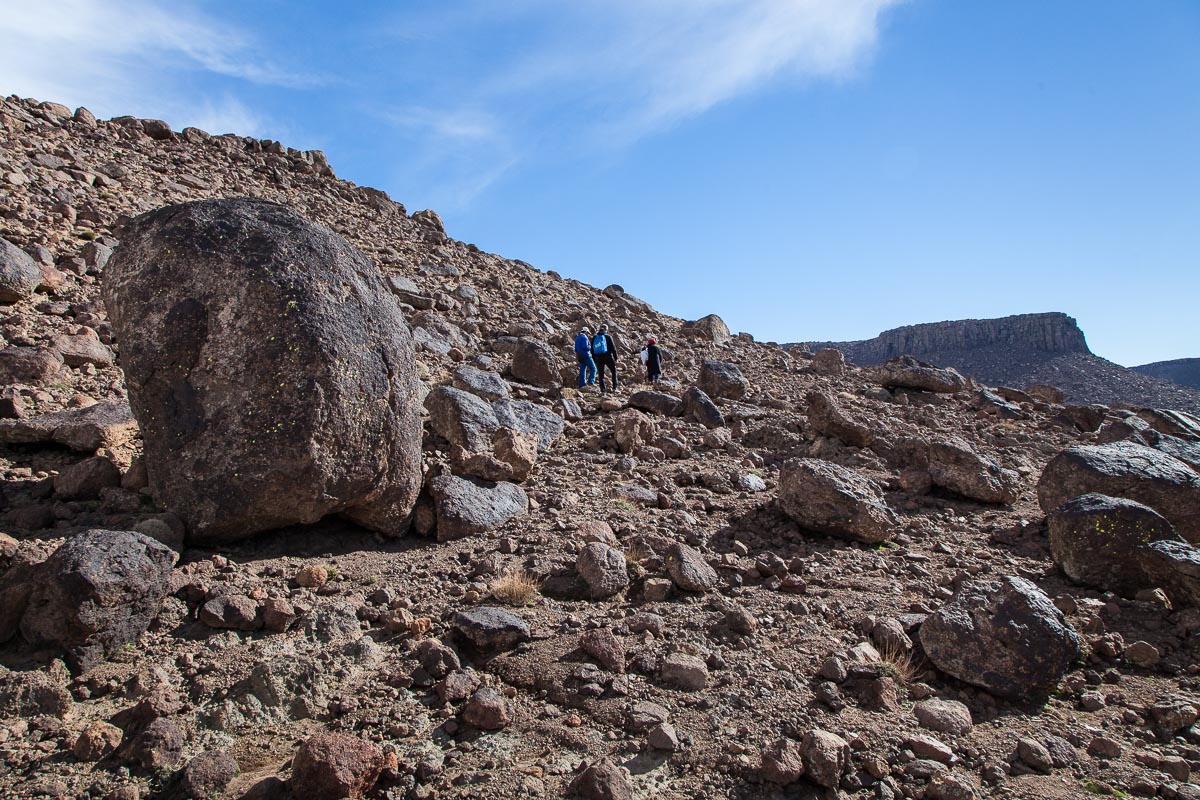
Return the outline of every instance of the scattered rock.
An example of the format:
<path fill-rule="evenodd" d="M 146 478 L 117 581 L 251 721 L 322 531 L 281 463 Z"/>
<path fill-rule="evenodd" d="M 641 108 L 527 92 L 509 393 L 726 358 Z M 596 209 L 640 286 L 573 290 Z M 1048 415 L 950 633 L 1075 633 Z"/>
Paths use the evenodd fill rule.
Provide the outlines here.
<path fill-rule="evenodd" d="M 453 616 L 453 627 L 462 638 L 480 651 L 486 653 L 494 653 L 512 649 L 522 642 L 530 641 L 530 632 L 528 624 L 520 617 L 513 613 L 500 608 L 484 606 L 458 612 Z"/>
<path fill-rule="evenodd" d="M 624 590 L 629 584 L 629 579 L 625 556 L 621 551 L 600 542 L 592 542 L 585 545 L 580 551 L 576 564 L 577 571 L 588 585 L 591 597 L 597 599 L 610 597 Z"/>
<path fill-rule="evenodd" d="M 682 653 L 675 653 L 664 659 L 661 673 L 661 677 L 664 683 L 688 691 L 702 691 L 707 684 L 708 676 L 708 670 L 704 661 L 698 657 Z"/>
<path fill-rule="evenodd" d="M 837 788 L 842 776 L 850 764 L 850 746 L 845 740 L 835 734 L 818 729 L 814 729 L 805 734 L 801 747 L 805 776 L 816 784 L 829 788 Z"/>
<path fill-rule="evenodd" d="M 528 497 L 521 488 L 511 483 L 493 483 L 443 474 L 430 482 L 430 491 L 435 502 L 438 540 L 445 541 L 486 532 L 528 512 L 529 504 Z"/>
<path fill-rule="evenodd" d="M 490 688 L 481 688 L 474 693 L 467 703 L 463 713 L 463 718 L 466 723 L 482 730 L 493 731 L 501 730 L 511 722 L 511 716 L 508 705 L 500 695 Z"/>
<path fill-rule="evenodd" d="M 918 702 L 914 708 L 914 713 L 921 726 L 938 732 L 963 736 L 973 729 L 973 722 L 969 709 L 963 704 L 956 701 L 935 698 Z"/>
<path fill-rule="evenodd" d="M 713 360 L 705 360 L 702 365 L 697 382 L 698 387 L 710 398 L 727 398 L 733 400 L 739 400 L 747 394 L 750 385 L 737 365 L 728 362 Z"/>
<path fill-rule="evenodd" d="M 815 459 L 792 459 L 784 464 L 779 478 L 779 500 L 785 512 L 804 528 L 873 544 L 889 540 L 897 523 L 877 484 L 853 471 L 834 463 Z"/>
<path fill-rule="evenodd" d="M 930 443 L 928 454 L 929 461 L 928 470 L 933 483 L 965 497 L 988 503 L 1011 503 L 1017 500 L 1020 478 L 1016 472 L 1002 468 L 1000 464 L 990 457 L 979 453 L 967 442 L 959 437 L 941 437 Z"/>
<path fill-rule="evenodd" d="M 955 393 L 964 389 L 966 384 L 962 376 L 952 369 L 944 369 L 920 361 L 910 356 L 902 355 L 891 359 L 876 368 L 876 380 L 886 388 L 906 388 L 938 393 Z"/>
<path fill-rule="evenodd" d="M 806 773 L 800 744 L 792 739 L 781 738 L 768 745 L 761 754 L 760 776 L 764 781 L 782 786 L 790 785 L 800 779 Z"/>
<path fill-rule="evenodd" d="M 77 738 L 72 748 L 73 755 L 80 761 L 87 762 L 99 761 L 116 751 L 121 742 L 123 734 L 122 730 L 114 725 L 101 721 L 97 721 L 90 724 Z"/>
<path fill-rule="evenodd" d="M 633 800 L 633 786 L 626 772 L 606 760 L 587 766 L 571 783 L 568 789 L 569 794 L 582 800 Z"/>
<path fill-rule="evenodd" d="M 30 297 L 41 282 L 41 271 L 34 259 L 22 250 L 4 238 L 0 238 L 0 302 L 11 303 Z"/>
<path fill-rule="evenodd" d="M 924 651 L 937 668 L 960 680 L 983 688 L 997 695 L 1020 700 L 1037 700 L 1050 691 L 1073 662 L 1081 656 L 1082 644 L 1076 632 L 1048 597 L 1032 583 L 1020 577 L 1006 577 L 996 581 L 978 581 L 964 585 L 947 604 L 923 621 L 919 635 Z"/>
<path fill-rule="evenodd" d="M 671 545 L 666 555 L 666 565 L 668 573 L 673 583 L 682 590 L 693 592 L 708 592 L 716 589 L 718 578 L 716 571 L 706 562 L 701 554 L 693 548 L 685 544 L 676 542 Z"/>
<path fill-rule="evenodd" d="M 295 800 L 326 800 L 330 798 L 360 798 L 372 789 L 384 766 L 384 754 L 376 744 L 343 733 L 321 732 L 306 740 L 292 760 L 292 774 L 288 783 Z"/>

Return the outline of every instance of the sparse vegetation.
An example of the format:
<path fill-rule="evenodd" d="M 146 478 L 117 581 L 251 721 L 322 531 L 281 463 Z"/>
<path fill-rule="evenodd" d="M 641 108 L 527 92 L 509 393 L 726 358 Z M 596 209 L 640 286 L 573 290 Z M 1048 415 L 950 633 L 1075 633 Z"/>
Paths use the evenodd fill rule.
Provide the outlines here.
<path fill-rule="evenodd" d="M 928 666 L 924 659 L 914 658 L 913 654 L 895 645 L 884 647 L 880 651 L 882 671 L 902 686 L 906 687 L 921 680 L 928 670 Z"/>
<path fill-rule="evenodd" d="M 528 606 L 534 603 L 539 592 L 539 587 L 537 582 L 524 568 L 516 567 L 507 571 L 491 583 L 489 590 L 492 597 L 498 601 L 513 606 Z"/>

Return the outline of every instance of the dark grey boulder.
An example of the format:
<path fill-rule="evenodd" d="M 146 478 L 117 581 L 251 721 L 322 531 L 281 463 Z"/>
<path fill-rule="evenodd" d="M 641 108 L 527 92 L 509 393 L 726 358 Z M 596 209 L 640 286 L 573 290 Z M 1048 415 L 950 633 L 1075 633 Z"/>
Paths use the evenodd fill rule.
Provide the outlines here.
<path fill-rule="evenodd" d="M 649 390 L 640 390 L 632 394 L 627 402 L 630 407 L 643 411 L 668 417 L 679 416 L 684 413 L 684 404 L 680 399 L 664 392 Z"/>
<path fill-rule="evenodd" d="M 1060 414 L 1060 417 L 1082 432 L 1094 432 L 1100 429 L 1108 412 L 1108 407 L 1100 404 L 1091 404 L 1089 405 L 1076 405 L 1066 406 Z"/>
<path fill-rule="evenodd" d="M 517 381 L 541 388 L 551 388 L 561 385 L 561 368 L 555 351 L 545 343 L 537 340 L 525 338 L 518 340 L 514 350 L 511 371 L 513 376 Z"/>
<path fill-rule="evenodd" d="M 424 404 L 429 414 L 429 422 L 434 431 L 452 444 L 460 446 L 470 452 L 485 452 L 490 450 L 494 435 L 502 426 L 490 404 L 476 395 L 458 388 L 443 386 L 433 389 L 427 396 Z"/>
<path fill-rule="evenodd" d="M 868 478 L 834 463 L 817 459 L 800 458 L 787 461 L 781 469 L 779 481 L 779 501 L 785 512 L 804 528 L 868 543 L 878 543 L 889 539 L 898 522 L 887 504 L 879 486 Z"/>
<path fill-rule="evenodd" d="M 1054 560 L 1068 577 L 1077 582 L 1105 590 L 1131 596 L 1141 589 L 1159 586 L 1143 568 L 1139 551 L 1150 543 L 1158 541 L 1174 541 L 1185 544 L 1168 521 L 1150 507 L 1133 501 L 1093 493 L 1070 499 L 1049 513 L 1048 520 L 1050 549 Z"/>
<path fill-rule="evenodd" d="M 41 282 L 43 272 L 32 257 L 8 240 L 0 238 L 0 302 L 12 303 L 30 297 Z"/>
<path fill-rule="evenodd" d="M 720 409 L 704 391 L 697 386 L 692 386 L 683 395 L 683 413 L 711 430 L 725 426 L 725 418 Z"/>
<path fill-rule="evenodd" d="M 241 539 L 262 530 L 315 521 L 334 512 L 389 536 L 406 532 L 421 481 L 421 426 L 418 414 L 415 350 L 401 309 L 376 268 L 341 237 L 280 205 L 254 199 L 196 201 L 143 214 L 125 227 L 121 244 L 104 273 L 103 296 L 119 342 L 132 410 L 142 431 L 149 486 L 160 503 L 185 518 L 192 542 L 219 542 Z"/>
<path fill-rule="evenodd" d="M 1185 462 L 1159 450 L 1129 441 L 1120 441 L 1107 444 L 1074 446 L 1059 453 L 1045 467 L 1037 487 L 1038 500 L 1044 512 L 1049 513 L 1069 499 L 1093 492 L 1132 500 L 1151 507 L 1172 523 L 1177 533 L 1190 542 L 1200 544 L 1200 475 Z"/>
<path fill-rule="evenodd" d="M 486 371 L 469 365 L 460 365 L 454 369 L 451 375 L 453 386 L 458 389 L 472 393 L 489 402 L 501 399 L 509 396 L 511 391 L 508 383 L 498 373 Z"/>
<path fill-rule="evenodd" d="M 741 399 L 748 393 L 749 383 L 738 366 L 729 362 L 714 360 L 706 360 L 702 364 L 698 379 L 697 384 L 710 398 L 725 398 L 735 400 Z"/>
<path fill-rule="evenodd" d="M 76 671 L 87 671 L 122 646 L 136 642 L 158 613 L 167 594 L 170 572 L 177 554 L 162 544 L 137 532 L 100 530 L 89 530 L 68 540 L 45 562 L 24 570 L 10 570 L 4 577 L 0 595 L 17 603 L 17 608 L 5 608 L 5 625 L 0 627 L 0 641 L 5 641 L 18 631 L 31 645 L 52 647 L 65 653 L 68 664 Z M 25 587 L 23 591 L 10 591 L 19 584 Z"/>
<path fill-rule="evenodd" d="M 1009 576 L 993 581 L 978 581 L 964 585 L 946 605 L 925 619 L 918 632 L 921 644 L 930 660 L 938 669 L 962 681 L 982 688 L 998 696 L 1021 701 L 1041 700 L 1054 687 L 1067 670 L 1083 653 L 1079 635 L 1052 602 L 1036 585 L 1022 578 Z"/>
<path fill-rule="evenodd" d="M 452 626 L 459 638 L 480 652 L 487 654 L 509 650 L 524 642 L 530 641 L 531 637 L 529 626 L 524 619 L 512 612 L 497 607 L 481 606 L 469 610 L 457 612 L 452 619 Z"/>
<path fill-rule="evenodd" d="M 877 381 L 886 388 L 905 388 L 940 393 L 953 393 L 963 390 L 966 385 L 964 378 L 957 372 L 951 369 L 944 369 L 918 360 L 910 356 L 902 355 L 891 359 L 876 368 L 875 372 Z"/>
<path fill-rule="evenodd" d="M 492 408 L 498 422 L 504 427 L 508 427 L 520 432 L 532 434 L 538 437 L 538 451 L 543 452 L 549 449 L 562 434 L 565 428 L 564 420 L 550 409 L 527 400 L 514 400 L 510 398 L 503 398 L 493 403 Z"/>
<path fill-rule="evenodd" d="M 1151 428 L 1159 433 L 1191 441 L 1200 441 L 1200 417 L 1184 412 L 1168 409 L 1144 409 L 1138 412 L 1138 416 L 1148 424 Z"/>
<path fill-rule="evenodd" d="M 1014 471 L 1005 469 L 994 459 L 975 450 L 970 444 L 960 437 L 951 436 L 936 439 L 929 444 L 928 459 L 928 471 L 934 484 L 968 498 L 987 503 L 1012 503 L 1017 499 L 1021 477 Z"/>
<path fill-rule="evenodd" d="M 983 387 L 978 391 L 972 403 L 972 407 L 987 414 L 998 416 L 1005 419 L 1023 419 L 1028 416 L 1020 406 L 1006 400 L 999 395 Z"/>
<path fill-rule="evenodd" d="M 508 482 L 493 483 L 450 475 L 441 475 L 430 481 L 430 492 L 434 500 L 437 524 L 437 537 L 439 541 L 456 539 L 494 529 L 514 518 L 527 513 L 529 505 L 528 497 L 519 486 Z"/>

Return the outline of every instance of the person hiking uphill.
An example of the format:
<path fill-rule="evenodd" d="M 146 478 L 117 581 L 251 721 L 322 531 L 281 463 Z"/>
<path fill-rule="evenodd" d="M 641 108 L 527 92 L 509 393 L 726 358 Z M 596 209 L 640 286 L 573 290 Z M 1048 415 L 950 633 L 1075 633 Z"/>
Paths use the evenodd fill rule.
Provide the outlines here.
<path fill-rule="evenodd" d="M 607 325 L 601 325 L 592 341 L 592 352 L 599 376 L 599 384 L 601 393 L 605 393 L 605 368 L 607 367 L 611 373 L 612 379 L 612 390 L 616 390 L 619 384 L 617 374 L 617 351 L 614 339 L 608 332 Z"/>
<path fill-rule="evenodd" d="M 647 373 L 647 382 L 655 384 L 659 381 L 661 373 L 661 349 L 657 346 L 655 338 L 649 338 L 646 345 L 642 348 L 641 355 L 642 360 L 646 367 Z"/>
<path fill-rule="evenodd" d="M 590 331 L 584 326 L 575 337 L 574 347 L 579 367 L 578 386 L 581 390 L 585 385 L 595 385 L 596 366 L 593 360 Z"/>

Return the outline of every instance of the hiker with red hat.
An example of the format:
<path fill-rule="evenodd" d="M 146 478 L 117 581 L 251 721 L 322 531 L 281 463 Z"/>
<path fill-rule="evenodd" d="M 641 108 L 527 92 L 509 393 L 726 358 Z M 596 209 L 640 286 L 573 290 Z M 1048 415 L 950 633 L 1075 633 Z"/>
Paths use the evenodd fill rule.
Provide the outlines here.
<path fill-rule="evenodd" d="M 646 365 L 647 375 L 647 382 L 655 384 L 659 382 L 661 374 L 661 351 L 656 342 L 656 338 L 650 337 L 645 345 L 642 349 L 640 355 L 642 362 Z"/>

